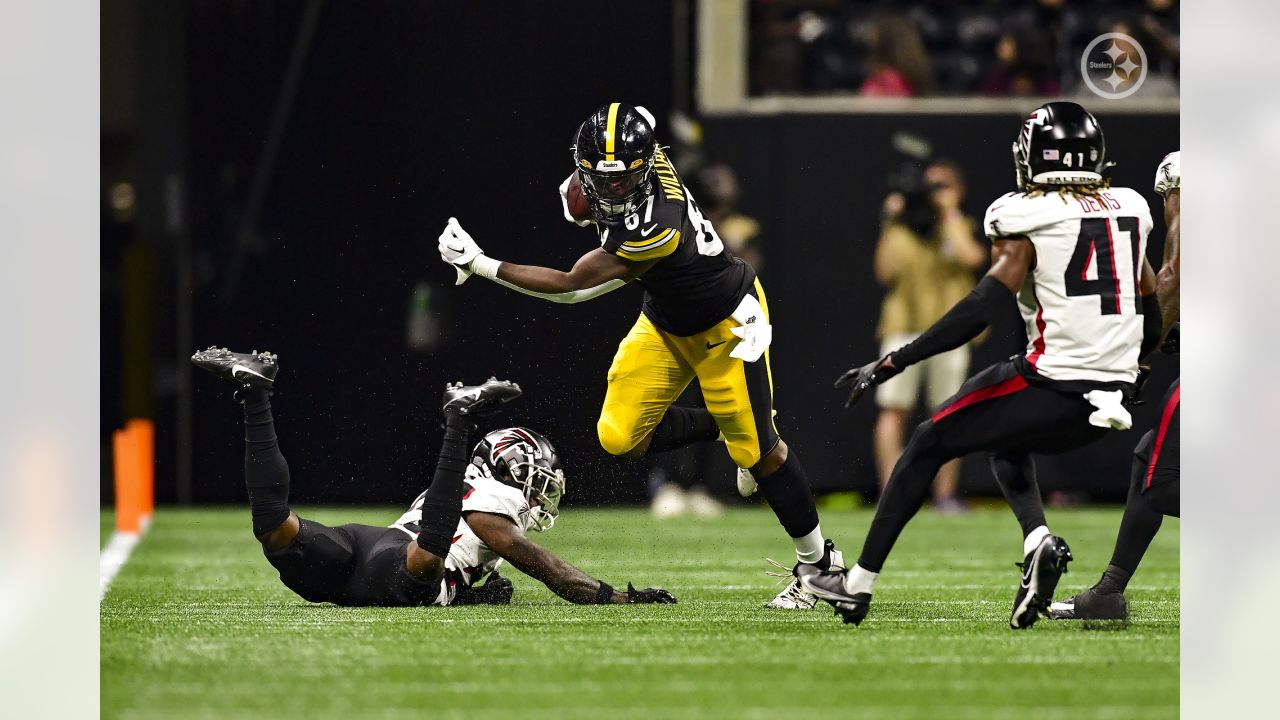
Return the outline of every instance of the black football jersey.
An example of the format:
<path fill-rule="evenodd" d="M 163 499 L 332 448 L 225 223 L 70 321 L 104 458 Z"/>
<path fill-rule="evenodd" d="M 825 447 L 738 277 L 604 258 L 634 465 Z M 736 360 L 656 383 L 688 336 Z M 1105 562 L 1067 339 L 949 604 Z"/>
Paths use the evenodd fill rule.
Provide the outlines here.
<path fill-rule="evenodd" d="M 636 281 L 646 290 L 641 311 L 659 328 L 677 336 L 689 336 L 708 330 L 731 314 L 751 287 L 755 278 L 754 270 L 726 248 L 663 152 L 659 150 L 656 156 L 652 194 L 630 215 L 596 222 L 603 249 L 626 260 L 636 262 L 659 260 Z"/>

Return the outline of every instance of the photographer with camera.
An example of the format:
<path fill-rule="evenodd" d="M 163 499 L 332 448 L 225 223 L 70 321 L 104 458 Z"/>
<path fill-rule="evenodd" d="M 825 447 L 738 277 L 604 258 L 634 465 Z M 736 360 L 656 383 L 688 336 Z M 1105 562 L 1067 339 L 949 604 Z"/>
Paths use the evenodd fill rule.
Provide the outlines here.
<path fill-rule="evenodd" d="M 891 191 L 884 201 L 881 232 L 874 260 L 875 278 L 889 290 L 883 303 L 877 333 L 884 355 L 909 343 L 973 289 L 975 271 L 987 265 L 986 251 L 976 238 L 974 220 L 959 209 L 965 193 L 963 172 L 952 160 L 936 159 L 924 163 L 910 162 L 888 179 Z M 875 429 L 874 446 L 881 491 L 903 450 L 904 434 L 923 388 L 929 407 L 941 405 L 965 380 L 970 359 L 968 347 L 961 347 L 905 369 L 893 382 L 878 386 L 876 397 L 880 412 Z M 962 512 L 967 508 L 956 493 L 960 460 L 943 465 L 933 486 L 935 509 L 947 512 Z"/>

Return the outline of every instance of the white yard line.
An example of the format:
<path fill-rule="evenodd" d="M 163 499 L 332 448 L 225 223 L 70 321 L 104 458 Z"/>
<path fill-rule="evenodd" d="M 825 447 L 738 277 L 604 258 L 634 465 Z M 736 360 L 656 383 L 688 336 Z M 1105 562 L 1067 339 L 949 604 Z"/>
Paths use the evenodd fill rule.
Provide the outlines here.
<path fill-rule="evenodd" d="M 113 579 L 122 568 L 141 538 L 141 534 L 115 531 L 112 535 L 107 545 L 102 550 L 100 556 L 100 583 L 99 602 L 103 599 L 108 590 Z"/>

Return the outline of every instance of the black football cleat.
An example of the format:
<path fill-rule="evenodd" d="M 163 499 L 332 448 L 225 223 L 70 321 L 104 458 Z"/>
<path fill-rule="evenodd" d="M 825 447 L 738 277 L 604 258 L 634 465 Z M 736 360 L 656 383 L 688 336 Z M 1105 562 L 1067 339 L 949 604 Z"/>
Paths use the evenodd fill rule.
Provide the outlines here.
<path fill-rule="evenodd" d="M 522 393 L 518 384 L 492 377 L 481 385 L 473 386 L 465 386 L 460 382 L 447 385 L 443 398 L 443 410 L 446 414 L 452 412 L 467 416 L 483 415 L 494 411 L 499 407 L 519 397 Z"/>
<path fill-rule="evenodd" d="M 1053 619 L 1093 621 L 1127 621 L 1128 617 L 1127 601 L 1122 593 L 1101 593 L 1094 588 L 1090 588 L 1065 601 L 1053 602 L 1049 607 L 1048 616 Z"/>
<path fill-rule="evenodd" d="M 232 352 L 225 348 L 212 347 L 194 353 L 191 360 L 194 365 L 222 379 L 244 388 L 255 388 L 272 389 L 278 370 L 278 358 L 272 353 L 254 351 L 248 354 Z"/>
<path fill-rule="evenodd" d="M 845 572 L 825 571 L 812 564 L 797 564 L 793 572 L 801 587 L 810 594 L 829 603 L 846 624 L 853 623 L 856 627 L 864 620 L 868 613 L 872 597 L 871 593 L 849 593 L 844 586 Z"/>
<path fill-rule="evenodd" d="M 1067 565 L 1073 558 L 1069 547 L 1063 538 L 1049 535 L 1019 564 L 1023 571 L 1020 585 L 1010 619 L 1011 629 L 1029 629 L 1037 620 L 1041 612 L 1047 612 L 1061 575 L 1067 572 Z"/>

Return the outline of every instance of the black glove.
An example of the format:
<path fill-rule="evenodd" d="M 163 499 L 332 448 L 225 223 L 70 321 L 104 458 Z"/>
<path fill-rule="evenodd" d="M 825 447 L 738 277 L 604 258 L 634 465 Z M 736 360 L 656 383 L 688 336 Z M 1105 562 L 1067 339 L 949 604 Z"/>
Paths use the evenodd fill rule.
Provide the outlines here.
<path fill-rule="evenodd" d="M 1150 365 L 1144 365 L 1140 364 L 1138 370 L 1137 376 L 1134 383 L 1134 389 L 1132 394 L 1124 400 L 1122 404 L 1129 407 L 1134 407 L 1144 405 L 1145 401 L 1141 396 L 1150 377 L 1151 369 Z"/>
<path fill-rule="evenodd" d="M 1173 324 L 1159 348 L 1160 351 L 1166 354 L 1175 354 L 1180 352 L 1180 321 Z"/>
<path fill-rule="evenodd" d="M 514 590 L 513 583 L 508 579 L 501 576 L 495 571 L 489 575 L 488 579 L 483 586 L 475 586 L 460 591 L 451 605 L 505 605 L 510 604 Z"/>
<path fill-rule="evenodd" d="M 838 378 L 834 384 L 834 388 L 841 388 L 852 384 L 850 394 L 844 405 L 848 409 L 857 402 L 867 390 L 884 382 L 900 373 L 900 369 L 890 364 L 890 355 L 862 366 L 850 369 Z"/>
<path fill-rule="evenodd" d="M 638 590 L 629 582 L 627 588 L 628 602 L 634 604 L 677 604 L 677 599 L 666 590 L 655 588 L 647 588 Z"/>

